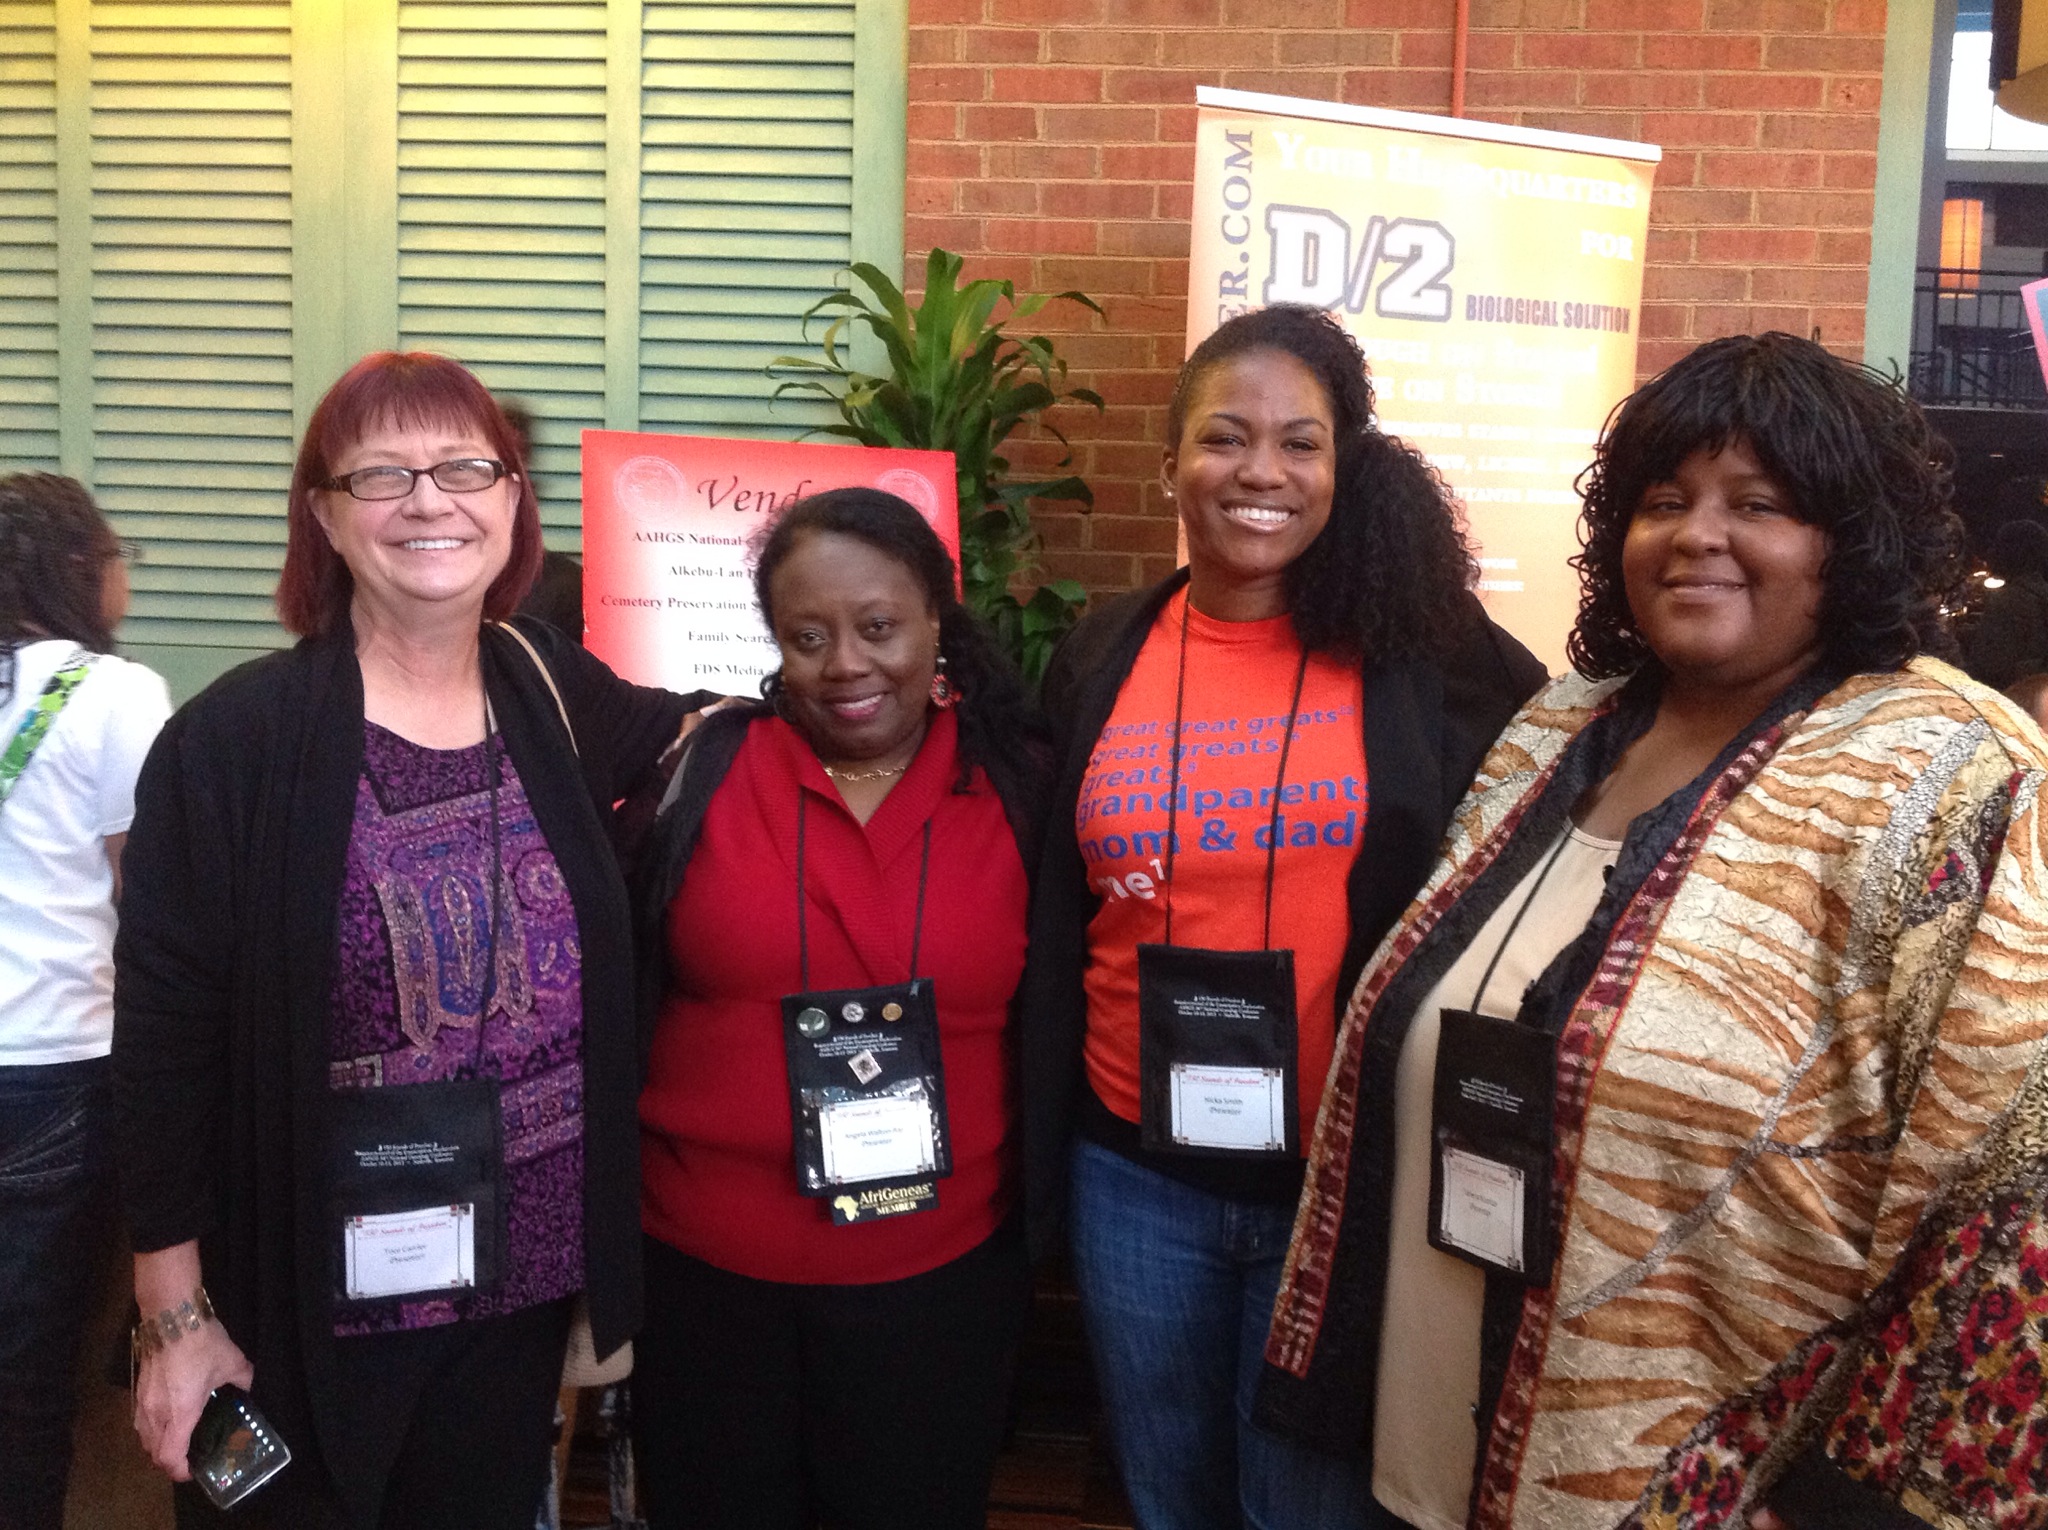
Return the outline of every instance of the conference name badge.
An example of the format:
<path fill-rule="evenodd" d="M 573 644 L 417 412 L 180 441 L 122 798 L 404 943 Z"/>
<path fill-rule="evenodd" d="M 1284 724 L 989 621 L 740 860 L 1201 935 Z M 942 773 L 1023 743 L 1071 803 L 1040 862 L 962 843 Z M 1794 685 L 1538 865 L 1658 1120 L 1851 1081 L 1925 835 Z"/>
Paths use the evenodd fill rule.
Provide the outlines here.
<path fill-rule="evenodd" d="M 328 1168 L 336 1299 L 351 1302 L 493 1290 L 501 1280 L 504 1262 L 506 1193 L 500 1085 L 494 1078 L 335 1089 L 327 1095 Z"/>
<path fill-rule="evenodd" d="M 1555 1038 L 1537 1028 L 1465 1010 L 1444 1009 L 1441 1016 L 1432 1105 L 1432 1147 L 1428 1242 L 1439 1251 L 1536 1287 L 1549 1285 L 1554 1247 L 1552 1201 L 1552 1104 L 1556 1074 Z"/>
<path fill-rule="evenodd" d="M 952 1170 L 935 995 L 929 978 L 903 984 L 795 994 L 781 1000 L 798 1190 L 824 1202 L 831 1221 L 838 1226 L 930 1209 L 937 1205 L 936 1182 Z"/>
<path fill-rule="evenodd" d="M 1297 1155 L 1298 1042 L 1292 950 L 1225 951 L 1147 943 L 1138 945 L 1141 1139 L 1147 1150 L 1210 1156 L 1281 1158 Z"/>

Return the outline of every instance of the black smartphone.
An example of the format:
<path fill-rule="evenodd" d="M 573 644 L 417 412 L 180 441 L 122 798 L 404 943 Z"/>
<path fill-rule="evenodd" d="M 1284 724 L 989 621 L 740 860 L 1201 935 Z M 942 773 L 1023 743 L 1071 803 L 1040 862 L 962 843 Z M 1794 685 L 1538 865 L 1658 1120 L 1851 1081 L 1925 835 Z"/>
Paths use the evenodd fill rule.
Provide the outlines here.
<path fill-rule="evenodd" d="M 251 1495 L 291 1462 L 290 1451 L 243 1389 L 230 1383 L 214 1390 L 194 1429 L 186 1456 L 194 1479 L 215 1506 L 226 1510 Z"/>

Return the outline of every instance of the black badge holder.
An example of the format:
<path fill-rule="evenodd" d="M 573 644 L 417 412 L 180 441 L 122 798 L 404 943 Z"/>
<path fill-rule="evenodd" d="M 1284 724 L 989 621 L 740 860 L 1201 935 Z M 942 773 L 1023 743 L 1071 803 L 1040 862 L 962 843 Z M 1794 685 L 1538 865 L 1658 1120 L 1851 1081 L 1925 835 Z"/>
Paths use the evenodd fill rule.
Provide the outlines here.
<path fill-rule="evenodd" d="M 1163 942 L 1138 944 L 1140 1138 L 1146 1151 L 1216 1158 L 1281 1160 L 1299 1157 L 1299 1038 L 1293 951 L 1271 946 L 1272 907 L 1281 797 L 1308 661 L 1305 648 L 1298 668 L 1276 775 L 1268 833 L 1262 949 L 1233 951 L 1177 946 L 1172 942 L 1173 905 L 1188 616 L 1184 604 L 1169 785 Z"/>
<path fill-rule="evenodd" d="M 937 1206 L 936 1181 L 953 1172 L 935 992 L 930 979 L 913 976 L 907 983 L 827 991 L 810 991 L 804 883 L 805 798 L 798 796 L 797 882 L 801 989 L 781 1001 L 797 1178 L 802 1195 L 825 1200 L 833 1224 L 845 1225 L 927 1210 Z M 917 970 L 931 839 L 930 822 L 925 823 L 911 969 Z"/>
<path fill-rule="evenodd" d="M 498 1080 L 474 1079 L 334 1091 L 330 1100 L 329 1185 L 337 1226 L 335 1295 L 340 1303 L 494 1290 L 503 1272 L 506 1211 L 503 1200 L 503 1129 Z M 473 1254 L 470 1264 L 451 1285 L 368 1290 L 352 1282 L 351 1271 L 370 1264 L 372 1243 L 400 1251 L 383 1257 L 403 1261 L 407 1217 L 422 1213 L 467 1218 Z"/>
<path fill-rule="evenodd" d="M 215 1508 L 229 1510 L 260 1489 L 291 1462 L 291 1452 L 243 1389 L 230 1383 L 214 1390 L 193 1430 L 188 1446 L 187 1462 L 195 1482 Z"/>
<path fill-rule="evenodd" d="M 334 1259 L 333 1288 L 337 1304 L 494 1291 L 504 1274 L 507 1216 L 500 1081 L 492 1076 L 329 1091 L 328 1168 Z M 499 797 L 500 777 L 493 710 L 485 699 L 492 857 L 485 976 L 470 1071 L 482 1070 L 484 1035 L 495 1002 L 503 875 Z M 471 1252 L 466 1263 L 458 1257 L 452 1279 L 405 1287 L 403 1269 L 408 1260 L 425 1264 L 431 1244 L 452 1235 L 459 1249 L 466 1229 Z"/>
<path fill-rule="evenodd" d="M 1538 1288 L 1549 1286 L 1555 1252 L 1552 1199 L 1557 1038 L 1541 1029 L 1485 1014 L 1480 1007 L 1495 970 L 1569 838 L 1569 832 L 1545 862 L 1483 974 L 1471 1010 L 1442 1009 L 1433 1085 L 1428 1240 L 1431 1248 Z"/>
<path fill-rule="evenodd" d="M 1260 1153 L 1299 1156 L 1298 1042 L 1292 950 L 1224 951 L 1153 944 L 1139 944 L 1141 1139 L 1148 1150 L 1237 1158 Z"/>

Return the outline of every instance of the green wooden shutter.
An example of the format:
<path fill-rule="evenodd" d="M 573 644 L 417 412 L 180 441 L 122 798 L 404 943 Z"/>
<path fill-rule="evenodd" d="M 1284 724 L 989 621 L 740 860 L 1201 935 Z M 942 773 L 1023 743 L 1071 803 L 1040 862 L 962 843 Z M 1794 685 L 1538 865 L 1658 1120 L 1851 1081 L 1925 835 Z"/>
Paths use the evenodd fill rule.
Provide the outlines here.
<path fill-rule="evenodd" d="M 0 4 L 0 473 L 30 469 L 53 470 L 59 467 L 57 301 L 57 151 L 54 8 L 52 4 Z"/>
<path fill-rule="evenodd" d="M 642 102 L 640 412 L 643 428 L 701 433 L 787 435 L 820 420 L 818 408 L 786 401 L 771 410 L 764 367 L 775 355 L 807 352 L 799 318 L 854 254 L 856 7 L 852 0 L 756 0 L 752 3 L 649 3 L 645 8 L 645 64 Z"/>
<path fill-rule="evenodd" d="M 450 353 L 533 407 L 540 429 L 535 473 L 552 542 L 574 547 L 580 531 L 578 435 L 587 426 L 787 435 L 820 418 L 813 405 L 770 409 L 766 362 L 804 347 L 798 318 L 854 255 L 900 270 L 906 0 L 164 0 L 0 0 L 0 468 L 58 465 L 86 481 L 120 527 L 147 548 L 123 642 L 186 695 L 231 662 L 284 641 L 271 609 L 296 432 L 333 378 L 366 350 L 396 345 Z"/>
<path fill-rule="evenodd" d="M 294 448 L 291 381 L 291 6 L 267 0 L 213 0 L 205 4 L 94 5 L 91 14 L 91 452 L 96 496 L 124 532 L 147 546 L 124 639 L 132 643 L 247 650 L 282 643 L 271 601 L 284 540 L 283 510 Z"/>
<path fill-rule="evenodd" d="M 493 390 L 524 399 L 537 417 L 536 483 L 547 524 L 572 530 L 581 524 L 577 459 L 580 431 L 605 424 L 607 4 L 603 1 L 510 3 L 506 0 L 445 0 L 400 6 L 398 35 L 399 340 L 402 347 L 439 351 L 468 363 Z"/>

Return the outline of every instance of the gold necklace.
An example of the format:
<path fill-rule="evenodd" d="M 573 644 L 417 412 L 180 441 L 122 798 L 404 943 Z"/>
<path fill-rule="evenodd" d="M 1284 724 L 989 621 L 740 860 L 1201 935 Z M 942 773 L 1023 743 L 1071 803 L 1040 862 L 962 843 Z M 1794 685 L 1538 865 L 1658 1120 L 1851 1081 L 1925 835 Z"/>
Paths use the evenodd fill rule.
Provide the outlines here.
<path fill-rule="evenodd" d="M 828 777 L 841 782 L 858 782 L 885 779 L 901 775 L 907 770 L 908 764 L 862 771 L 848 771 L 835 768 L 821 761 L 821 766 Z"/>

